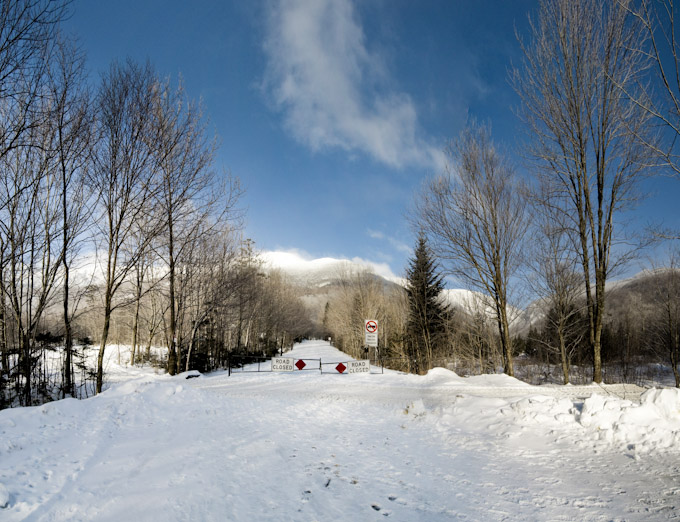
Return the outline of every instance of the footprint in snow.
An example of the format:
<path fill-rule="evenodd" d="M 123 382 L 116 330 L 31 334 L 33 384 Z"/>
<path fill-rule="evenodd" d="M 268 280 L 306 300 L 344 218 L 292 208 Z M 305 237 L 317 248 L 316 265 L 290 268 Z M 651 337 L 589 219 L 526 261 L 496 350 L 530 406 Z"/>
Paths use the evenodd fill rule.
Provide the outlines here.
<path fill-rule="evenodd" d="M 371 508 L 377 512 L 381 512 L 382 515 L 386 517 L 389 516 L 390 516 L 391 512 L 387 510 L 383 511 L 382 512 L 382 507 L 378 504 L 373 504 L 372 503 Z"/>
<path fill-rule="evenodd" d="M 0 509 L 3 509 L 8 507 L 10 499 L 9 491 L 7 489 L 1 482 L 0 484 Z"/>

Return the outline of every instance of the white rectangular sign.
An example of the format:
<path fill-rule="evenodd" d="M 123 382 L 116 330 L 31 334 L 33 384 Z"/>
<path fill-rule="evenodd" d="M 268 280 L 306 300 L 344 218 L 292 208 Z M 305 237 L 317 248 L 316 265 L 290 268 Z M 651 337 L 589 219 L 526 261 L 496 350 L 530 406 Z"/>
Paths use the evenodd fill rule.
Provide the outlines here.
<path fill-rule="evenodd" d="M 370 373 L 370 360 L 359 360 L 357 361 L 349 361 L 347 364 L 347 373 L 351 374 L 354 373 Z"/>
<path fill-rule="evenodd" d="M 365 320 L 365 346 L 370 347 L 378 347 L 378 324 L 377 320 Z"/>
<path fill-rule="evenodd" d="M 294 371 L 294 366 L 295 358 L 289 358 L 275 357 L 271 359 L 271 363 L 272 371 L 277 372 L 290 372 Z"/>

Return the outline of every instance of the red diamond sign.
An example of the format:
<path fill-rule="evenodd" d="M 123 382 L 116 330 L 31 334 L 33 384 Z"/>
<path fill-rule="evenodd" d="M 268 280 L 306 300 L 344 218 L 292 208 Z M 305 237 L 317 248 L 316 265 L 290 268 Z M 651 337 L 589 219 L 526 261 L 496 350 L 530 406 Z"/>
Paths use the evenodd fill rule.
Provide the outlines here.
<path fill-rule="evenodd" d="M 306 363 L 302 360 L 298 360 L 295 364 L 295 366 L 299 369 L 297 370 L 302 370 L 306 365 Z"/>
<path fill-rule="evenodd" d="M 339 363 L 336 367 L 337 372 L 342 374 L 346 369 L 346 367 L 343 363 Z"/>

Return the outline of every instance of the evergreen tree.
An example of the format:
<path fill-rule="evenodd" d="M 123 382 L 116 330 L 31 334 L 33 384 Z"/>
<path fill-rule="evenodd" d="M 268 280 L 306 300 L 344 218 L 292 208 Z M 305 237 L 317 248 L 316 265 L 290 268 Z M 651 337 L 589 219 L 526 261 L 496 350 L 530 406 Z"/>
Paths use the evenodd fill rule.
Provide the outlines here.
<path fill-rule="evenodd" d="M 447 307 L 443 304 L 440 296 L 444 288 L 443 277 L 440 273 L 427 242 L 425 235 L 420 233 L 413 258 L 409 262 L 409 266 L 407 270 L 407 289 L 409 305 L 408 339 L 409 353 L 415 364 L 414 370 L 418 372 L 426 368 L 431 368 L 434 352 L 443 344 L 447 311 Z"/>

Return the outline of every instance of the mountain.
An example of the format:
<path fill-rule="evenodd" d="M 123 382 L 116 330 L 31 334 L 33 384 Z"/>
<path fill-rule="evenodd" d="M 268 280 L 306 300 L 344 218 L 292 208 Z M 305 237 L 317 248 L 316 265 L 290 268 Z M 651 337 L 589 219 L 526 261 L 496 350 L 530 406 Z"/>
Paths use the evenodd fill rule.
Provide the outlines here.
<path fill-rule="evenodd" d="M 659 290 L 667 287 L 672 276 L 679 277 L 677 269 L 667 268 L 661 268 L 653 270 L 643 270 L 629 278 L 607 282 L 606 289 L 606 321 L 615 321 L 631 313 L 641 318 L 648 313 L 654 313 L 655 301 L 657 299 Z M 539 327 L 550 305 L 542 298 L 530 303 L 516 322 L 515 332 L 519 334 L 526 334 L 531 326 Z"/>
<path fill-rule="evenodd" d="M 358 258 L 348 259 L 326 258 L 310 259 L 298 252 L 265 251 L 258 256 L 263 263 L 265 269 L 273 269 L 278 270 L 285 274 L 291 282 L 299 286 L 317 288 L 325 286 L 347 278 L 352 275 L 367 272 L 388 283 L 397 284 L 403 284 L 403 279 L 395 276 L 387 264 L 371 262 Z"/>
<path fill-rule="evenodd" d="M 283 273 L 289 281 L 303 289 L 302 298 L 314 316 L 319 317 L 329 296 L 338 290 L 340 282 L 355 274 L 368 273 L 387 287 L 406 286 L 405 278 L 396 277 L 387 265 L 369 262 L 358 258 L 348 259 L 327 258 L 311 259 L 296 252 L 281 252 L 269 251 L 259 255 L 266 269 L 276 269 Z M 644 270 L 632 277 L 616 281 L 610 281 L 607 285 L 607 314 L 610 319 L 619 317 L 628 311 L 635 310 L 640 313 L 650 310 L 653 305 L 655 291 L 664 285 L 670 273 L 668 268 L 655 270 Z M 444 298 L 449 305 L 467 314 L 481 312 L 491 319 L 495 317 L 495 310 L 489 298 L 478 292 L 459 288 L 444 290 Z M 544 299 L 538 299 L 529 304 L 525 309 L 510 307 L 509 313 L 513 335 L 525 335 L 532 326 L 539 326 L 549 306 Z"/>
<path fill-rule="evenodd" d="M 367 273 L 388 288 L 398 286 L 404 288 L 407 280 L 395 276 L 387 265 L 370 262 L 356 258 L 351 260 L 331 258 L 309 259 L 296 252 L 282 252 L 270 251 L 261 253 L 260 256 L 265 268 L 277 270 L 284 274 L 290 282 L 303 289 L 303 298 L 309 309 L 314 311 L 314 315 L 318 315 L 327 301 L 328 295 L 333 293 L 341 282 L 356 274 Z M 481 293 L 465 289 L 444 289 L 443 298 L 449 305 L 466 313 L 479 310 L 491 317 L 496 316 L 493 308 Z"/>

